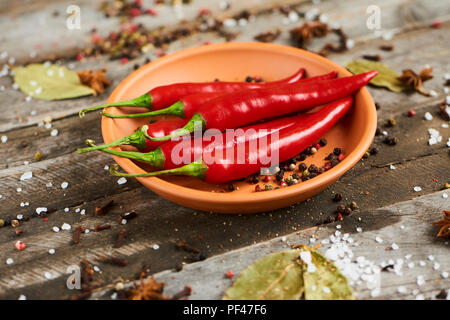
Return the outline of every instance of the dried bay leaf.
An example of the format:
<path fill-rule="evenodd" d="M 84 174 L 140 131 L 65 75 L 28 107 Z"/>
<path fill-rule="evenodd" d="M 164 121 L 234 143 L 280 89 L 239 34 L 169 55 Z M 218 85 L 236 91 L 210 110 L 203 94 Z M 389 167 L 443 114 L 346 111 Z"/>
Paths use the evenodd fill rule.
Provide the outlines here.
<path fill-rule="evenodd" d="M 346 68 L 352 72 L 352 73 L 357 74 L 373 70 L 378 70 L 378 75 L 371 80 L 370 84 L 381 87 L 384 87 L 394 92 L 399 92 L 403 91 L 408 90 L 408 87 L 401 81 L 397 78 L 401 75 L 398 74 L 388 66 L 385 64 L 378 62 L 366 60 L 356 60 L 347 64 Z"/>
<path fill-rule="evenodd" d="M 269 255 L 257 261 L 243 271 L 239 277 L 225 293 L 224 300 L 240 300 L 244 299 L 253 300 L 295 300 L 300 298 L 303 293 L 303 281 L 301 265 L 297 261 L 299 256 L 300 250 L 290 250 Z"/>
<path fill-rule="evenodd" d="M 299 259 L 299 263 L 302 267 L 303 280 L 304 284 L 305 300 L 353 300 L 354 297 L 352 289 L 348 283 L 347 279 L 333 263 L 318 252 L 305 246 L 302 250 L 308 250 L 311 254 L 311 261 L 315 267 L 315 272 L 308 272 L 308 264 Z"/>
<path fill-rule="evenodd" d="M 31 64 L 25 67 L 20 67 L 14 68 L 14 80 L 22 91 L 32 97 L 45 100 L 57 100 L 73 98 L 95 94 L 95 90 L 87 86 L 81 84 L 80 80 L 76 72 L 70 70 L 63 66 L 38 64 Z"/>

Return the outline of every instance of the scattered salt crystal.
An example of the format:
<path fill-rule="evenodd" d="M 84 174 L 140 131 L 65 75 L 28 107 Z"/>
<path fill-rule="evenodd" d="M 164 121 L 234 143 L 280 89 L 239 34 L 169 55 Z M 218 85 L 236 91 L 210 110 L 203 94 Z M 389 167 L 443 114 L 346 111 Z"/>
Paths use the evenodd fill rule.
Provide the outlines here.
<path fill-rule="evenodd" d="M 127 224 L 127 220 L 126 219 L 122 219 L 121 222 L 122 226 L 123 225 Z"/>
<path fill-rule="evenodd" d="M 54 71 L 50 69 L 48 70 L 47 71 L 47 75 L 51 77 L 54 75 Z"/>
<path fill-rule="evenodd" d="M 425 281 L 422 275 L 418 275 L 420 276 L 417 276 L 417 284 L 418 286 L 422 286 L 425 282 Z"/>
<path fill-rule="evenodd" d="M 433 119 L 433 117 L 430 112 L 426 112 L 424 115 L 425 120 L 428 120 L 429 121 Z"/>
<path fill-rule="evenodd" d="M 95 266 L 93 267 L 94 271 L 99 272 L 101 271 L 99 267 L 97 266 Z"/>
<path fill-rule="evenodd" d="M 447 279 L 449 277 L 449 273 L 447 272 L 442 272 L 441 276 L 443 279 Z"/>
<path fill-rule="evenodd" d="M 435 97 L 439 95 L 438 94 L 435 90 L 429 90 L 429 93 L 431 97 Z"/>
<path fill-rule="evenodd" d="M 222 10 L 226 10 L 229 6 L 229 4 L 225 1 L 221 1 L 219 4 L 219 8 Z"/>
<path fill-rule="evenodd" d="M 91 231 L 89 229 L 85 229 L 84 233 L 87 234 Z"/>
<path fill-rule="evenodd" d="M 15 82 L 12 86 L 12 87 L 14 90 L 18 90 L 19 89 L 19 85 L 16 83 Z"/>
<path fill-rule="evenodd" d="M 299 17 L 298 13 L 294 11 L 290 11 L 288 17 L 291 22 L 295 22 L 298 21 Z"/>
<path fill-rule="evenodd" d="M 82 209 L 80 213 L 80 215 L 85 215 L 86 214 L 86 210 L 84 209 Z"/>
<path fill-rule="evenodd" d="M 422 266 L 422 267 L 426 265 L 426 262 L 422 260 L 420 262 L 419 260 L 419 265 Z"/>
<path fill-rule="evenodd" d="M 105 165 L 104 168 L 104 170 L 109 170 L 109 166 L 107 165 Z"/>
<path fill-rule="evenodd" d="M 69 212 L 70 209 L 68 208 L 64 208 L 64 212 Z"/>
<path fill-rule="evenodd" d="M 397 168 L 393 165 L 391 165 L 389 166 L 390 170 L 394 170 Z"/>
<path fill-rule="evenodd" d="M 234 19 L 226 19 L 223 23 L 224 26 L 227 27 L 232 28 L 230 27 L 235 27 L 237 25 L 237 21 Z"/>
<path fill-rule="evenodd" d="M 8 137 L 6 135 L 2 135 L 4 136 L 1 136 L 1 141 L 3 144 L 7 142 L 8 141 Z"/>
<path fill-rule="evenodd" d="M 416 300 L 425 300 L 425 299 L 424 295 L 421 294 L 416 296 Z"/>
<path fill-rule="evenodd" d="M 357 227 L 356 230 L 359 234 L 360 233 L 362 232 L 362 228 L 361 227 Z"/>
<path fill-rule="evenodd" d="M 61 227 L 62 230 L 70 230 L 71 229 L 71 225 L 66 223 L 64 223 Z"/>
<path fill-rule="evenodd" d="M 30 102 L 32 99 L 32 97 L 31 96 L 27 96 L 25 99 L 26 102 Z"/>
<path fill-rule="evenodd" d="M 396 244 L 394 242 L 391 246 L 392 250 L 398 250 L 399 248 L 400 247 Z"/>
<path fill-rule="evenodd" d="M 11 258 L 9 258 L 6 260 L 6 264 L 9 265 L 13 264 L 14 262 L 15 261 Z"/>
<path fill-rule="evenodd" d="M 51 187 L 53 186 L 52 182 L 48 182 L 46 185 L 46 187 L 50 188 Z"/>
<path fill-rule="evenodd" d="M 45 207 L 40 207 L 36 208 L 36 212 L 39 216 L 42 212 L 47 212 L 47 208 Z"/>
<path fill-rule="evenodd" d="M 405 228 L 404 224 L 403 226 L 402 224 L 400 227 L 401 230 L 404 230 Z"/>
<path fill-rule="evenodd" d="M 113 292 L 115 293 L 111 294 L 110 298 L 113 300 L 116 300 L 118 297 L 118 293 L 117 292 Z"/>
<path fill-rule="evenodd" d="M 58 233 L 60 231 L 59 227 L 54 226 L 52 229 L 55 233 Z"/>
<path fill-rule="evenodd" d="M 56 254 L 55 253 L 55 249 L 51 248 L 53 249 L 49 249 L 48 253 L 52 255 Z"/>
<path fill-rule="evenodd" d="M 75 211 L 77 213 L 79 213 L 81 209 L 80 208 L 76 208 Z"/>
<path fill-rule="evenodd" d="M 58 129 L 53 129 L 52 131 L 51 129 L 50 135 L 54 137 L 55 136 L 57 136 L 59 132 Z"/>
<path fill-rule="evenodd" d="M 414 264 L 415 266 L 414 262 L 410 262 L 409 264 L 408 262 L 408 268 L 410 268 L 410 269 L 414 268 Z"/>
<path fill-rule="evenodd" d="M 406 294 L 407 293 L 407 289 L 403 286 L 401 286 L 397 288 L 397 291 L 402 294 Z"/>
<path fill-rule="evenodd" d="M 448 198 L 448 194 L 447 193 L 443 193 L 442 196 L 442 198 L 447 199 Z"/>
<path fill-rule="evenodd" d="M 20 178 L 21 181 L 27 180 L 32 178 L 33 176 L 32 172 L 30 171 L 26 171 L 28 172 L 24 172 Z"/>
<path fill-rule="evenodd" d="M 155 244 L 151 247 L 155 250 L 157 250 L 161 247 L 157 244 Z"/>
<path fill-rule="evenodd" d="M 61 188 L 64 189 L 66 189 L 68 187 L 69 183 L 68 182 L 64 182 L 61 184 Z"/>
<path fill-rule="evenodd" d="M 353 48 L 355 45 L 355 41 L 352 39 L 348 39 L 346 42 L 346 47 L 349 49 Z"/>
<path fill-rule="evenodd" d="M 382 134 L 385 136 L 389 135 L 388 134 L 388 132 L 386 131 L 382 131 Z"/>
<path fill-rule="evenodd" d="M 19 187 L 15 190 L 19 193 L 23 191 L 24 190 L 20 187 Z"/>
<path fill-rule="evenodd" d="M 35 94 L 39 94 L 42 93 L 42 87 L 38 87 L 34 92 Z"/>
<path fill-rule="evenodd" d="M 445 128 L 449 128 L 449 125 L 446 123 L 444 123 L 440 125 L 442 126 L 440 127 Z"/>
<path fill-rule="evenodd" d="M 436 262 L 435 262 L 433 266 L 434 271 L 435 270 L 439 270 L 440 268 L 440 264 Z"/>
<path fill-rule="evenodd" d="M 427 260 L 434 261 L 434 256 L 433 255 L 429 255 L 427 258 L 429 259 Z"/>
<path fill-rule="evenodd" d="M 46 129 L 50 129 L 52 126 L 52 124 L 50 123 L 46 123 L 45 126 Z"/>
<path fill-rule="evenodd" d="M 336 229 L 340 230 L 338 229 L 341 229 L 342 226 L 341 225 L 337 225 L 336 228 Z"/>
<path fill-rule="evenodd" d="M 371 292 L 371 297 L 374 298 L 378 297 L 380 294 L 380 289 L 373 289 Z"/>
<path fill-rule="evenodd" d="M 326 287 L 323 287 L 323 292 L 327 293 L 328 295 L 331 291 L 330 288 Z"/>
<path fill-rule="evenodd" d="M 408 260 L 413 256 L 411 254 L 407 254 L 406 256 L 405 254 L 405 259 Z"/>
<path fill-rule="evenodd" d="M 422 191 L 422 188 L 418 186 L 416 186 L 412 189 L 416 192 L 418 192 Z"/>
<path fill-rule="evenodd" d="M 23 218 L 23 214 L 19 214 L 16 216 L 17 220 L 22 220 Z"/>
<path fill-rule="evenodd" d="M 22 294 L 21 294 L 18 299 L 19 300 L 24 301 L 22 300 L 27 300 L 26 296 Z"/>
<path fill-rule="evenodd" d="M 118 179 L 117 182 L 119 185 L 125 184 L 127 181 L 128 180 L 124 177 L 122 177 Z"/>
<path fill-rule="evenodd" d="M 380 237 L 376 237 L 375 240 L 377 243 L 382 243 L 383 241 Z"/>
<path fill-rule="evenodd" d="M 286 242 L 287 241 L 287 237 L 285 236 L 284 235 L 281 239 L 282 242 Z"/>
<path fill-rule="evenodd" d="M 52 279 L 52 274 L 49 272 L 45 272 L 44 274 L 45 278 L 50 279 Z"/>

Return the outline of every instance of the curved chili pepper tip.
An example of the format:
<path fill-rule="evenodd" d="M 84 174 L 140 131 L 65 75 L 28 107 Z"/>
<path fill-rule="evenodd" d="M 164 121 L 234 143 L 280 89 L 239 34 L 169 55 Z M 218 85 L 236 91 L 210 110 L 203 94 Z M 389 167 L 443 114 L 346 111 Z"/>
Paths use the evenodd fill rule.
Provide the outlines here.
<path fill-rule="evenodd" d="M 192 117 L 184 127 L 178 130 L 177 130 L 171 134 L 163 137 L 157 138 L 152 137 L 148 136 L 147 131 L 144 131 L 144 135 L 149 139 L 153 141 L 166 141 L 176 137 L 184 136 L 193 132 L 196 130 L 200 130 L 202 131 L 206 129 L 206 122 L 202 116 L 201 114 L 197 113 L 192 116 Z"/>
<path fill-rule="evenodd" d="M 146 93 L 136 98 L 130 100 L 122 101 L 106 104 L 101 105 L 83 109 L 79 112 L 79 116 L 80 118 L 84 117 L 85 113 L 101 109 L 108 107 L 143 107 L 147 108 L 151 110 L 152 108 L 152 96 L 148 93 Z"/>
<path fill-rule="evenodd" d="M 97 146 L 94 145 L 96 141 L 88 139 L 84 142 L 91 147 L 79 149 L 76 152 L 80 154 L 97 150 L 101 150 L 105 149 L 109 147 L 113 147 L 121 145 L 131 145 L 135 146 L 139 149 L 142 149 L 146 147 L 146 140 L 145 136 L 142 132 L 141 129 L 137 129 L 135 132 L 130 135 L 116 140 L 110 143 Z"/>
<path fill-rule="evenodd" d="M 201 162 L 193 162 L 182 167 L 166 170 L 157 171 L 140 174 L 132 174 L 122 173 L 118 171 L 119 166 L 116 164 L 111 165 L 109 170 L 110 174 L 114 176 L 127 177 L 149 177 L 163 175 L 179 175 L 195 177 L 201 179 L 206 179 L 206 172 L 208 168 L 204 163 L 200 161 Z"/>

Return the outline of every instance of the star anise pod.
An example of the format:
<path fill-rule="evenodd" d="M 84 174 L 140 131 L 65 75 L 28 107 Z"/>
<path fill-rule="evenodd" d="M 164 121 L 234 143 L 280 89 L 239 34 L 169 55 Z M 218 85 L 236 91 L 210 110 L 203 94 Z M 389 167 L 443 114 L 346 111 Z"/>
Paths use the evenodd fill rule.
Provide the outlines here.
<path fill-rule="evenodd" d="M 423 94 L 427 96 L 431 95 L 422 87 L 423 82 L 424 82 L 433 78 L 431 74 L 433 70 L 433 68 L 429 67 L 431 68 L 425 68 L 421 70 L 419 74 L 416 74 L 413 70 L 409 69 L 404 70 L 402 71 L 402 75 L 397 78 L 398 80 L 402 82 L 411 89 L 419 92 Z"/>
<path fill-rule="evenodd" d="M 81 82 L 82 83 L 87 85 L 93 89 L 94 89 L 95 92 L 97 96 L 97 94 L 101 94 L 104 92 L 104 88 L 110 85 L 112 85 L 111 84 L 110 80 L 106 77 L 106 70 L 105 68 L 100 70 L 95 71 L 91 70 L 85 70 L 77 72 L 78 75 Z"/>
<path fill-rule="evenodd" d="M 259 34 L 254 37 L 254 39 L 258 41 L 267 43 L 268 42 L 272 42 L 278 38 L 281 33 L 281 31 L 282 30 L 278 29 L 274 31 L 269 31 L 262 33 Z"/>
<path fill-rule="evenodd" d="M 329 30 L 328 25 L 319 21 L 316 21 L 310 24 L 306 22 L 301 26 L 294 28 L 290 30 L 291 39 L 296 43 L 298 47 L 303 48 L 306 44 L 311 42 L 313 38 L 318 37 L 316 38 L 324 37 L 328 34 Z"/>
<path fill-rule="evenodd" d="M 450 210 L 443 210 L 443 219 L 434 223 L 434 224 L 436 227 L 440 227 L 440 229 L 437 235 L 436 234 L 437 237 L 450 238 Z"/>

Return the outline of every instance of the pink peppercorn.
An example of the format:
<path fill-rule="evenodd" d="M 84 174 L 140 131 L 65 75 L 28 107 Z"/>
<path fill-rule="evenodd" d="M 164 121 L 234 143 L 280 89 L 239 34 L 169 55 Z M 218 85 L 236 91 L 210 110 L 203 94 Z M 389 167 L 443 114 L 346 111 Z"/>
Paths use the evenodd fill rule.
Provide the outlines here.
<path fill-rule="evenodd" d="M 141 11 L 137 8 L 131 8 L 129 12 L 130 16 L 132 17 L 136 17 L 141 15 Z"/>
<path fill-rule="evenodd" d="M 341 161 L 346 157 L 341 153 L 338 157 L 338 160 Z"/>
<path fill-rule="evenodd" d="M 145 12 L 150 15 L 153 16 L 158 16 L 159 14 L 157 11 L 151 8 L 147 8 Z"/>
<path fill-rule="evenodd" d="M 121 63 L 124 64 L 126 64 L 128 62 L 128 58 L 124 57 L 121 58 Z"/>
<path fill-rule="evenodd" d="M 257 186 L 256 184 L 255 189 L 254 191 L 257 192 L 261 191 L 261 187 L 258 185 Z"/>
<path fill-rule="evenodd" d="M 78 61 L 81 61 L 84 57 L 85 56 L 81 53 L 78 53 L 76 57 L 77 62 Z"/>
<path fill-rule="evenodd" d="M 20 251 L 22 251 L 26 248 L 26 244 L 22 241 L 20 240 L 15 243 L 15 248 Z"/>
<path fill-rule="evenodd" d="M 232 279 L 234 276 L 234 272 L 231 270 L 227 270 L 225 274 L 227 278 Z"/>
<path fill-rule="evenodd" d="M 432 22 L 432 27 L 435 28 L 440 28 L 442 25 L 441 21 L 436 20 Z"/>
<path fill-rule="evenodd" d="M 416 114 L 416 112 L 415 111 L 411 109 L 411 110 L 408 111 L 408 116 L 411 117 L 415 116 Z"/>
<path fill-rule="evenodd" d="M 266 175 L 263 180 L 263 182 L 270 182 L 272 180 L 271 177 L 272 176 Z"/>

